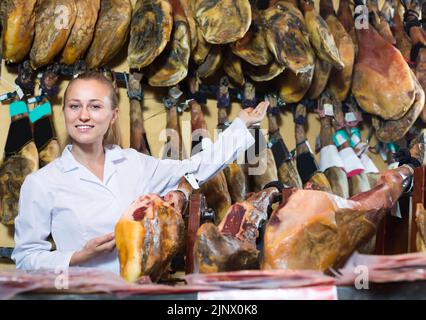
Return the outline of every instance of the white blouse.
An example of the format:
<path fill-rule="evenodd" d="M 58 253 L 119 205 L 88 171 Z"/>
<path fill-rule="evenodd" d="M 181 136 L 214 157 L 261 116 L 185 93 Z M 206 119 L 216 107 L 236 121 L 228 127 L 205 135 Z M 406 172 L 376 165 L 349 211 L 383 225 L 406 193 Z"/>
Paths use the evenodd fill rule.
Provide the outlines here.
<path fill-rule="evenodd" d="M 182 161 L 166 159 L 162 160 L 140 153 L 133 149 L 121 149 L 118 145 L 111 148 L 104 148 L 106 152 L 103 181 L 98 178 L 85 167 L 75 160 L 70 151 L 72 146 L 68 144 L 60 157 L 36 172 L 26 177 L 20 192 L 19 213 L 15 221 L 15 247 L 12 256 L 18 268 L 28 270 L 46 268 L 51 269 L 68 268 L 72 254 L 81 249 L 91 239 L 113 232 L 116 223 L 126 209 L 138 196 L 153 192 L 162 196 L 171 190 L 176 189 L 181 178 L 186 173 L 193 173 L 200 185 L 235 160 L 240 154 L 254 144 L 254 138 L 241 120 L 237 117 L 228 129 L 219 134 L 216 142 L 212 143 L 210 139 L 202 139 L 203 151 L 190 158 Z M 119 264 L 117 252 L 115 249 L 112 253 L 101 255 L 80 266 L 102 268 L 119 274 Z M 51 234 L 57 248 L 53 252 L 51 243 L 47 239 Z"/>

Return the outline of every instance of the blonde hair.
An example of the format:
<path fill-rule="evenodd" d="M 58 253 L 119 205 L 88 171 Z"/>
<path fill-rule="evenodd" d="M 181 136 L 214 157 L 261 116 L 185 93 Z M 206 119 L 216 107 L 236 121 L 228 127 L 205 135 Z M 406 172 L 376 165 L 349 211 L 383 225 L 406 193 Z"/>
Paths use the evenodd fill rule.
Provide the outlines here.
<path fill-rule="evenodd" d="M 63 108 L 65 107 L 65 103 L 67 94 L 69 89 L 74 82 L 78 80 L 95 80 L 101 83 L 106 85 L 109 89 L 109 95 L 111 106 L 113 110 L 117 109 L 119 105 L 119 100 L 118 91 L 114 83 L 101 73 L 96 71 L 88 71 L 79 75 L 75 78 L 70 81 L 65 91 L 64 96 L 64 103 Z M 108 128 L 108 129 L 104 136 L 103 145 L 107 147 L 112 147 L 112 145 L 118 145 L 122 148 L 122 143 L 121 132 L 118 119 Z M 73 143 L 72 139 L 68 134 L 67 136 L 64 147 L 69 144 Z"/>

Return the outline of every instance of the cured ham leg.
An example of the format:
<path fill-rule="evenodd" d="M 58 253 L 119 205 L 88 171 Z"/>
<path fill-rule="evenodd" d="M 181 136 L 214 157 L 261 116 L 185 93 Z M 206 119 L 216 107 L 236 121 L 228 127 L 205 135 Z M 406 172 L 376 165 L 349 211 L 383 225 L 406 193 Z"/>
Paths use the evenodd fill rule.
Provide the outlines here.
<path fill-rule="evenodd" d="M 278 63 L 287 67 L 296 74 L 308 72 L 313 73 L 314 63 L 314 54 L 311 47 L 307 30 L 304 21 L 303 15 L 296 6 L 289 2 L 283 1 L 277 1 L 273 0 L 270 4 L 269 8 L 264 11 L 263 15 L 266 33 L 266 42 L 270 50 Z"/>
<path fill-rule="evenodd" d="M 385 1 L 383 6 L 381 10 L 379 10 L 378 5 L 378 0 L 368 0 L 367 3 L 369 9 L 370 15 L 373 15 L 372 23 L 381 36 L 392 45 L 396 45 L 396 41 L 393 35 L 388 22 L 390 19 L 389 13 L 390 14 L 388 5 L 386 1 Z"/>
<path fill-rule="evenodd" d="M 384 172 L 377 186 L 371 190 L 360 194 L 347 200 L 325 192 L 310 190 L 299 190 L 292 194 L 285 205 L 275 210 L 267 224 L 265 232 L 262 269 L 311 269 L 324 271 L 342 266 L 354 251 L 373 237 L 381 220 L 387 211 L 392 208 L 404 190 L 404 184 L 412 178 L 413 170 L 409 165 Z"/>
<path fill-rule="evenodd" d="M 242 38 L 249 28 L 252 20 L 251 8 L 249 0 L 224 1 L 214 0 L 193 0 L 191 3 L 191 7 L 194 17 L 198 24 L 206 41 L 213 44 L 223 44 L 230 43 Z"/>
<path fill-rule="evenodd" d="M 197 45 L 193 51 L 191 53 L 192 58 L 194 62 L 198 65 L 202 64 L 205 60 L 210 51 L 210 50 L 212 46 L 210 43 L 206 42 L 202 35 L 201 29 L 197 28 Z"/>
<path fill-rule="evenodd" d="M 252 15 L 252 19 L 251 26 L 242 39 L 238 40 L 231 44 L 231 48 L 233 53 L 238 56 L 242 59 L 254 66 L 263 66 L 269 64 L 272 60 L 272 56 L 270 52 L 266 43 L 265 36 L 265 32 L 264 27 L 262 21 L 262 14 L 257 8 L 254 0 L 251 5 Z"/>
<path fill-rule="evenodd" d="M 406 60 L 409 61 L 411 52 L 412 45 L 411 40 L 408 35 L 405 31 L 403 21 L 399 13 L 402 6 L 400 0 L 393 0 L 394 4 L 394 12 L 392 30 L 395 37 L 396 43 L 396 47 L 399 49 Z"/>
<path fill-rule="evenodd" d="M 5 156 L 0 168 L 0 203 L 0 222 L 6 225 L 13 225 L 14 220 L 18 213 L 19 193 L 23 182 L 26 176 L 39 169 L 39 160 L 36 146 L 34 142 L 29 120 L 27 113 L 21 113 L 12 117 L 6 141 L 4 152 Z M 32 95 L 34 92 L 34 83 L 36 75 L 31 66 L 29 60 L 20 65 L 18 79 L 15 81 L 21 88 L 26 95 Z M 12 102 L 19 102 L 16 100 Z"/>
<path fill-rule="evenodd" d="M 120 51 L 128 37 L 130 23 L 132 16 L 132 6 L 130 0 L 101 0 L 101 5 L 94 35 L 93 41 L 89 49 L 86 57 L 86 61 L 89 69 L 96 69 L 108 63 Z"/>
<path fill-rule="evenodd" d="M 143 91 L 141 83 L 142 77 L 142 73 L 138 72 L 133 72 L 130 74 L 129 85 L 129 89 L 128 93 L 130 101 L 130 147 L 138 151 L 151 156 L 151 153 L 145 131 L 143 123 L 142 111 L 143 107 Z"/>
<path fill-rule="evenodd" d="M 76 4 L 76 19 L 64 49 L 63 50 L 61 56 L 61 63 L 71 65 L 83 58 L 92 41 L 95 30 L 98 14 L 100 7 L 100 0 L 79 0 L 75 2 Z"/>
<path fill-rule="evenodd" d="M 48 114 L 34 123 L 34 140 L 39 153 L 39 158 L 40 168 L 51 162 L 60 156 L 61 150 L 57 137 L 53 121 L 52 115 Z M 41 80 L 40 86 L 43 98 L 41 102 L 49 102 L 49 98 L 55 97 L 59 92 L 58 82 L 60 69 L 58 64 L 55 64 L 48 67 Z"/>
<path fill-rule="evenodd" d="M 354 22 L 352 11 L 350 7 L 350 0 L 340 0 L 339 2 L 339 6 L 337 14 L 337 16 L 339 20 L 351 37 L 353 42 L 355 46 L 355 52 L 359 51 L 358 50 L 358 43 Z"/>
<path fill-rule="evenodd" d="M 305 126 L 307 113 L 305 104 L 299 103 L 296 108 L 294 116 L 295 126 L 296 154 L 296 158 L 297 168 L 303 184 L 315 190 L 320 190 L 332 193 L 332 191 L 330 184 L 324 173 L 320 172 L 317 164 L 308 144 L 305 131 Z"/>
<path fill-rule="evenodd" d="M 232 203 L 239 202 L 243 201 L 246 197 L 248 190 L 248 178 L 244 171 L 243 165 L 236 162 L 233 162 L 226 167 L 223 171 L 226 179 L 228 189 L 231 199 Z M 217 100 L 218 112 L 218 123 L 217 128 L 220 130 L 224 130 L 229 126 L 228 116 L 227 112 L 230 106 L 229 87 L 229 83 L 227 77 L 222 77 L 220 82 Z"/>
<path fill-rule="evenodd" d="M 320 4 L 321 6 L 321 14 L 325 20 L 335 41 L 337 49 L 343 63 L 343 68 L 339 69 L 335 68 L 332 69 L 327 87 L 332 97 L 342 102 L 348 97 L 352 82 L 352 78 L 355 56 L 355 47 L 351 37 L 342 24 L 337 18 L 334 13 L 333 5 L 331 0 L 321 0 Z"/>
<path fill-rule="evenodd" d="M 223 68 L 228 77 L 234 81 L 237 85 L 242 86 L 244 85 L 245 81 L 241 59 L 239 57 L 232 53 L 232 51 L 228 49 L 229 50 L 226 50 L 224 59 Z"/>
<path fill-rule="evenodd" d="M 332 67 L 329 63 L 320 59 L 316 58 L 315 64 L 315 68 L 313 77 L 311 85 L 307 93 L 308 98 L 313 100 L 318 99 L 321 94 L 325 88 L 329 79 L 330 74 Z"/>
<path fill-rule="evenodd" d="M 186 154 L 183 143 L 183 140 L 181 136 L 180 126 L 178 116 L 177 106 L 178 100 L 182 93 L 179 88 L 176 86 L 169 89 L 169 97 L 164 98 L 163 102 L 167 111 L 167 118 L 166 131 L 167 141 L 165 147 L 163 151 L 163 158 L 179 160 L 186 158 Z"/>
<path fill-rule="evenodd" d="M 77 8 L 74 0 L 40 0 L 37 4 L 36 16 L 35 35 L 34 42 L 31 49 L 30 55 L 32 67 L 36 69 L 52 62 L 57 54 L 59 54 L 66 44 L 77 16 Z M 62 8 L 62 16 L 58 20 L 57 9 Z"/>
<path fill-rule="evenodd" d="M 277 83 L 279 92 L 279 97 L 286 103 L 297 103 L 301 101 L 310 88 L 314 77 L 314 67 L 308 71 L 303 73 L 297 74 L 293 73 L 290 69 L 286 69 L 277 79 Z"/>
<path fill-rule="evenodd" d="M 179 0 L 173 0 L 169 1 L 172 6 L 173 14 L 173 28 L 172 37 L 168 47 L 161 54 L 150 67 L 149 72 L 149 84 L 152 86 L 157 86 L 166 87 L 176 85 L 187 76 L 188 70 L 188 66 L 191 48 L 191 43 L 189 27 L 185 14 Z"/>
<path fill-rule="evenodd" d="M 184 234 L 184 222 L 180 213 L 170 204 L 154 194 L 150 194 L 140 197 L 134 201 L 122 216 L 116 225 L 115 229 L 116 245 L 119 254 L 120 266 L 120 273 L 123 278 L 130 282 L 135 282 L 142 276 L 146 275 L 150 276 L 153 281 L 157 281 L 169 267 L 171 260 L 179 251 L 183 244 Z"/>
<path fill-rule="evenodd" d="M 18 63 L 25 59 L 25 58 L 30 51 L 34 36 L 35 30 L 35 22 L 36 0 L 4 0 L 0 2 L 0 16 L 2 28 L 2 56 L 7 62 L 14 63 Z"/>
<path fill-rule="evenodd" d="M 162 0 L 137 0 L 132 17 L 130 32 L 130 39 L 128 51 L 128 64 L 131 69 L 141 69 L 151 64 L 155 58 L 161 54 L 165 48 L 170 38 L 173 26 L 172 6 L 168 1 Z"/>
<path fill-rule="evenodd" d="M 256 247 L 256 241 L 259 236 L 259 228 L 264 224 L 268 217 L 267 212 L 268 206 L 272 203 L 273 199 L 279 192 L 275 187 L 271 187 L 252 195 L 245 201 L 236 203 L 230 207 L 226 215 L 218 227 L 211 223 L 204 223 L 199 229 L 194 247 L 195 265 L 195 270 L 201 273 L 208 273 L 250 269 L 255 269 L 259 267 L 259 252 Z"/>
<path fill-rule="evenodd" d="M 334 114 L 335 122 L 334 120 L 335 131 L 343 130 L 342 133 L 347 133 L 343 137 L 341 142 L 338 146 L 338 149 L 341 154 L 342 159 L 344 163 L 348 161 L 345 157 L 354 157 L 352 161 L 355 162 L 355 165 L 345 169 L 348 176 L 349 188 L 350 197 L 366 191 L 370 190 L 369 180 L 361 161 L 357 157 L 350 143 L 345 124 L 345 115 L 342 109 L 342 105 L 339 101 L 335 101 L 333 105 L 334 107 Z"/>
<path fill-rule="evenodd" d="M 204 183 L 198 191 L 199 192 L 205 195 L 208 206 L 214 209 L 216 214 L 214 222 L 219 223 L 225 215 L 231 204 L 231 199 L 227 184 L 227 182 L 223 171 L 221 171 Z M 195 154 L 202 151 L 202 139 L 205 137 L 209 137 L 209 133 L 207 129 L 207 125 L 205 121 L 203 112 L 200 104 L 195 100 L 190 101 L 191 115 L 191 119 L 192 139 L 193 143 L 191 155 Z M 189 78 L 191 94 L 195 95 L 198 91 L 198 80 L 194 77 Z"/>
<path fill-rule="evenodd" d="M 212 46 L 207 55 L 205 59 L 199 66 L 197 69 L 197 73 L 200 78 L 206 78 L 211 76 L 216 73 L 217 70 L 222 66 L 223 58 L 222 51 L 222 47 L 219 45 L 215 45 L 213 46 Z"/>
<path fill-rule="evenodd" d="M 361 141 L 360 133 L 358 125 L 362 120 L 362 116 L 354 98 L 351 96 L 346 102 L 347 111 L 345 115 L 345 118 L 352 119 L 352 121 L 348 121 L 345 119 L 346 127 L 350 130 L 351 134 L 350 140 L 355 152 L 359 157 L 364 166 L 366 175 L 368 179 L 369 186 L 370 188 L 375 186 L 380 176 L 379 171 L 373 162 L 368 155 L 368 146 L 365 142 Z M 363 183 L 365 191 L 369 190 L 366 183 Z M 357 120 L 353 120 L 354 117 Z"/>
<path fill-rule="evenodd" d="M 414 93 L 415 97 L 414 103 L 407 113 L 401 118 L 397 120 L 390 120 L 384 121 L 377 117 L 372 117 L 372 124 L 375 129 L 377 139 L 383 142 L 387 143 L 397 141 L 403 138 L 413 125 L 419 116 L 420 115 L 425 113 L 424 107 L 425 105 L 425 95 L 424 91 L 419 82 L 412 72 L 412 78 L 415 85 L 415 89 Z M 426 49 L 422 55 L 418 56 L 426 60 Z M 426 85 L 426 78 L 420 77 Z M 424 77 L 426 74 L 422 74 Z"/>
<path fill-rule="evenodd" d="M 272 144 L 271 149 L 274 156 L 277 167 L 278 180 L 286 186 L 298 189 L 302 189 L 303 187 L 297 168 L 296 161 L 291 155 L 281 135 L 277 121 L 277 115 L 273 111 L 268 113 L 268 131 L 270 144 Z M 270 104 L 271 110 L 277 110 L 277 96 L 273 94 L 269 94 L 267 98 Z"/>
<path fill-rule="evenodd" d="M 305 24 L 308 31 L 310 40 L 313 47 L 318 58 L 328 62 L 334 67 L 338 69 L 343 69 L 344 65 L 332 34 L 327 24 L 321 16 L 316 11 L 314 7 L 314 2 L 311 0 L 302 0 L 301 3 L 304 12 Z"/>
<path fill-rule="evenodd" d="M 415 97 L 415 83 L 412 77 L 410 69 L 401 53 L 380 35 L 371 25 L 368 29 L 356 29 L 357 33 L 359 50 L 356 63 L 354 69 L 352 91 L 358 103 L 363 110 L 374 115 L 379 116 L 385 120 L 396 120 L 404 116 L 413 104 Z"/>
<path fill-rule="evenodd" d="M 346 174 L 343 168 L 343 164 L 341 161 L 337 148 L 334 143 L 333 140 L 334 129 L 332 123 L 332 118 L 325 115 L 324 108 L 325 104 L 332 104 L 331 100 L 328 96 L 324 94 L 320 101 L 319 105 L 320 123 L 321 123 L 320 136 L 321 149 L 320 153 L 322 168 L 320 168 L 324 173 L 330 183 L 331 187 L 332 193 L 346 199 L 349 198 L 349 186 Z M 341 165 L 338 165 L 340 161 Z"/>

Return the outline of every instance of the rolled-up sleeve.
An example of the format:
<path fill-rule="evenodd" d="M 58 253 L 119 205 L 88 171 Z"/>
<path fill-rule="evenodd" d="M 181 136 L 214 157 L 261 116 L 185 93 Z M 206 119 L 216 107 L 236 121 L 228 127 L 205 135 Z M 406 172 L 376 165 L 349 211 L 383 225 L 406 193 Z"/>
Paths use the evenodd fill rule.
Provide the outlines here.
<path fill-rule="evenodd" d="M 49 198 L 46 191 L 32 174 L 25 179 L 20 191 L 19 208 L 19 213 L 15 221 L 15 248 L 12 254 L 12 259 L 15 261 L 17 268 L 26 270 L 49 269 L 64 268 L 68 267 L 72 256 L 74 252 L 61 252 L 57 250 L 51 251 L 52 247 L 51 243 L 47 240 L 51 232 L 51 218 L 52 199 Z"/>
<path fill-rule="evenodd" d="M 205 137 L 202 141 L 202 151 L 193 156 L 189 159 L 182 160 L 162 159 L 156 159 L 154 164 L 153 173 L 149 183 L 152 191 L 161 195 L 177 187 L 182 177 L 187 173 L 193 174 L 198 181 L 200 185 L 208 180 L 231 163 L 243 152 L 252 146 L 255 142 L 254 137 L 241 119 L 236 118 L 228 128 L 219 134 L 217 139 L 214 143 L 209 139 Z"/>

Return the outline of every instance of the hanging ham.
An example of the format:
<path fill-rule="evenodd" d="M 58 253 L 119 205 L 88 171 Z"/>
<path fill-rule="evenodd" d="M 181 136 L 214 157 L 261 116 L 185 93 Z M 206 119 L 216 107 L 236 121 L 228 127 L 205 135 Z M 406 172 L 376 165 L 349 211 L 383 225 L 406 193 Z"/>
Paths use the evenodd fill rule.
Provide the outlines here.
<path fill-rule="evenodd" d="M 0 202 L 0 223 L 7 225 L 13 225 L 15 219 L 18 213 L 18 207 L 20 190 L 26 176 L 38 170 L 39 166 L 39 159 L 36 145 L 35 145 L 29 119 L 27 113 L 17 115 L 12 117 L 6 140 L 4 151 L 4 159 L 0 166 Z M 34 91 L 36 72 L 32 69 L 29 61 L 25 61 L 20 65 L 18 77 L 15 82 L 18 84 L 26 95 L 33 95 Z"/>
<path fill-rule="evenodd" d="M 327 87 L 332 97 L 342 102 L 346 100 L 350 90 L 352 82 L 352 76 L 355 58 L 355 47 L 351 37 L 337 18 L 334 13 L 333 5 L 331 0 L 321 0 L 321 14 L 324 18 L 334 39 L 342 61 L 344 65 L 342 69 L 332 68 Z"/>
<path fill-rule="evenodd" d="M 169 89 L 168 97 L 164 98 L 163 102 L 165 106 L 167 114 L 166 119 L 166 134 L 167 138 L 163 152 L 163 159 L 168 158 L 166 159 L 182 160 L 186 158 L 186 152 L 183 144 L 183 140 L 181 134 L 180 126 L 177 107 L 179 98 L 182 94 L 178 86 L 176 86 Z"/>
<path fill-rule="evenodd" d="M 2 56 L 7 62 L 14 63 L 19 63 L 25 58 L 30 51 L 33 41 L 35 30 L 35 24 L 36 0 L 4 0 L 0 2 L 0 16 L 2 28 Z"/>
<path fill-rule="evenodd" d="M 279 97 L 286 103 L 295 103 L 300 102 L 308 91 L 312 84 L 314 76 L 314 67 L 308 71 L 303 73 L 296 74 L 288 68 L 278 77 L 276 79 L 279 92 Z"/>
<path fill-rule="evenodd" d="M 59 54 L 66 44 L 77 16 L 77 8 L 74 0 L 40 0 L 37 4 L 36 16 L 35 35 L 34 41 L 30 52 L 31 64 L 36 69 L 52 62 L 58 53 Z"/>
<path fill-rule="evenodd" d="M 411 49 L 412 45 L 411 40 L 407 33 L 406 33 L 401 15 L 399 13 L 402 7 L 400 0 L 394 0 L 394 12 L 392 30 L 395 37 L 396 46 L 401 52 L 404 57 L 407 61 L 410 60 Z"/>
<path fill-rule="evenodd" d="M 349 186 L 347 177 L 344 168 L 336 164 L 340 159 L 337 149 L 333 141 L 334 129 L 332 123 L 332 118 L 326 115 L 324 109 L 326 104 L 332 105 L 332 101 L 328 94 L 324 93 L 319 102 L 320 126 L 321 124 L 320 133 L 320 142 L 322 150 L 321 153 L 321 157 L 329 156 L 333 157 L 337 157 L 336 162 L 330 162 L 336 159 L 329 158 L 329 165 L 326 164 L 326 167 L 324 173 L 330 183 L 332 193 L 345 199 L 349 198 Z M 326 159 L 320 159 L 323 161 Z"/>
<path fill-rule="evenodd" d="M 268 126 L 269 142 L 272 146 L 271 149 L 274 156 L 277 167 L 278 180 L 286 186 L 298 189 L 302 189 L 303 187 L 301 179 L 297 170 L 296 160 L 291 155 L 281 135 L 277 121 L 278 113 L 273 110 L 278 111 L 277 102 L 277 96 L 274 94 L 268 94 L 267 98 L 270 105 L 271 112 L 268 113 Z"/>
<path fill-rule="evenodd" d="M 213 177 L 204 183 L 198 191 L 199 192 L 205 195 L 207 201 L 207 205 L 215 210 L 216 215 L 215 218 L 215 222 L 219 223 L 225 215 L 231 204 L 231 198 L 229 193 L 226 179 L 222 170 Z M 201 142 L 204 137 L 209 137 L 209 133 L 207 129 L 207 125 L 205 121 L 203 112 L 200 104 L 195 100 L 190 101 L 191 113 L 191 121 L 192 139 L 193 143 L 191 156 L 203 150 Z M 189 79 L 190 83 L 190 89 L 193 94 L 197 92 L 199 88 L 198 85 L 198 81 L 195 76 Z"/>
<path fill-rule="evenodd" d="M 237 160 L 226 167 L 223 171 L 225 176 L 228 189 L 232 204 L 238 202 L 245 200 L 249 188 L 248 183 L 248 178 L 244 170 L 244 164 L 240 164 Z M 226 76 L 220 79 L 219 89 L 217 94 L 218 120 L 217 129 L 224 130 L 229 126 L 228 113 L 231 103 L 229 93 L 229 81 Z"/>
<path fill-rule="evenodd" d="M 226 49 L 225 56 L 223 66 L 224 70 L 228 77 L 232 79 L 237 85 L 242 86 L 244 85 L 245 81 L 241 60 L 239 57 L 232 53 L 232 51 L 228 49 L 227 51 Z"/>
<path fill-rule="evenodd" d="M 195 19 L 206 41 L 213 44 L 225 44 L 230 43 L 242 38 L 249 28 L 252 20 L 251 8 L 249 0 L 219 1 L 221 0 L 193 0 L 191 3 L 191 8 Z"/>
<path fill-rule="evenodd" d="M 170 1 L 173 9 L 173 20 L 174 18 L 172 37 L 169 45 L 159 57 L 154 62 L 150 67 L 149 72 L 149 84 L 152 86 L 157 86 L 166 87 L 176 85 L 187 76 L 191 45 L 190 38 L 189 27 L 182 8 L 178 0 Z"/>
<path fill-rule="evenodd" d="M 284 66 L 279 64 L 273 59 L 271 62 L 266 65 L 262 66 L 254 66 L 248 63 L 244 63 L 244 70 L 253 81 L 260 82 L 268 81 L 273 79 L 280 75 L 285 69 L 285 67 Z"/>
<path fill-rule="evenodd" d="M 202 34 L 201 30 L 197 27 L 197 45 L 194 50 L 193 50 L 191 55 L 194 62 L 198 65 L 202 64 L 204 62 L 210 51 L 212 46 L 210 43 L 206 42 Z"/>
<path fill-rule="evenodd" d="M 92 41 L 98 17 L 98 13 L 100 8 L 100 0 L 77 0 L 76 5 L 77 13 L 75 22 L 73 26 L 69 37 L 61 55 L 61 63 L 71 65 L 83 58 Z"/>
<path fill-rule="evenodd" d="M 296 158 L 297 168 L 302 180 L 306 187 L 331 193 L 332 191 L 330 184 L 326 176 L 320 171 L 313 154 L 312 153 L 306 137 L 305 129 L 307 113 L 306 107 L 303 103 L 299 103 L 296 107 L 294 115 L 295 127 L 296 153 Z"/>
<path fill-rule="evenodd" d="M 372 124 L 375 130 L 375 133 L 378 140 L 387 143 L 393 142 L 402 139 L 412 126 L 424 109 L 425 101 L 425 94 L 419 82 L 416 77 L 412 74 L 415 85 L 415 99 L 413 104 L 409 111 L 401 118 L 397 120 L 390 120 L 384 121 L 377 117 L 372 117 Z"/>
<path fill-rule="evenodd" d="M 172 7 L 169 1 L 161 0 L 138 0 L 135 6 L 131 22 L 130 35 L 130 40 L 128 50 L 128 64 L 131 69 L 141 69 L 151 64 L 157 56 L 162 53 L 170 39 L 173 25 Z"/>
<path fill-rule="evenodd" d="M 52 114 L 48 114 L 34 123 L 34 140 L 39 153 L 39 168 L 43 167 L 53 161 L 60 156 L 61 150 L 55 128 L 54 126 Z M 49 99 L 54 99 L 59 94 L 59 88 L 58 84 L 59 78 L 60 68 L 58 64 L 53 64 L 44 72 L 40 82 L 40 87 L 44 96 L 43 102 L 49 102 Z"/>
<path fill-rule="evenodd" d="M 397 49 L 384 39 L 379 34 L 371 25 L 368 29 L 357 29 L 358 44 L 359 50 L 356 63 L 354 69 L 352 91 L 358 103 L 363 110 L 374 115 L 378 115 L 385 120 L 396 120 L 402 117 L 410 108 L 414 102 L 415 94 L 415 83 L 412 77 L 410 69 L 401 53 Z"/>
<path fill-rule="evenodd" d="M 313 0 L 302 0 L 302 5 L 304 13 L 305 23 L 309 36 L 312 45 L 315 51 L 317 57 L 329 63 L 334 67 L 338 69 L 343 69 L 344 65 L 332 34 L 329 29 L 328 25 L 320 15 L 315 11 Z"/>
<path fill-rule="evenodd" d="M 130 0 L 101 0 L 101 6 L 93 40 L 86 57 L 87 65 L 89 69 L 96 69 L 110 62 L 122 48 L 128 36 L 130 23 L 132 16 L 132 8 Z"/>
<path fill-rule="evenodd" d="M 212 46 L 205 59 L 198 67 L 197 69 L 197 73 L 200 78 L 206 78 L 211 76 L 217 72 L 219 70 L 222 65 L 223 60 L 222 47 L 219 45 L 215 45 L 213 46 Z"/>
<path fill-rule="evenodd" d="M 296 6 L 288 2 L 282 1 L 273 1 L 269 8 L 264 11 L 263 15 L 266 33 L 266 41 L 269 48 L 278 63 L 287 67 L 295 73 L 300 73 L 313 72 L 314 64 L 314 54 L 310 45 L 307 30 L 304 23 L 304 19 L 302 14 Z"/>
<path fill-rule="evenodd" d="M 242 59 L 254 66 L 263 66 L 269 64 L 272 60 L 272 56 L 268 48 L 265 38 L 265 32 L 262 20 L 262 14 L 256 7 L 254 2 L 251 7 L 252 13 L 252 22 L 250 27 L 242 39 L 236 41 L 231 44 L 231 48 L 233 53 L 238 56 Z"/>
<path fill-rule="evenodd" d="M 134 71 L 130 74 L 129 85 L 129 91 L 128 93 L 130 101 L 130 147 L 138 151 L 151 156 L 151 153 L 147 138 L 145 129 L 143 123 L 142 108 L 143 110 L 143 91 L 141 83 L 142 77 L 142 73 Z"/>

